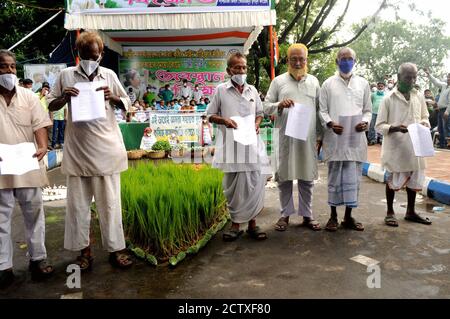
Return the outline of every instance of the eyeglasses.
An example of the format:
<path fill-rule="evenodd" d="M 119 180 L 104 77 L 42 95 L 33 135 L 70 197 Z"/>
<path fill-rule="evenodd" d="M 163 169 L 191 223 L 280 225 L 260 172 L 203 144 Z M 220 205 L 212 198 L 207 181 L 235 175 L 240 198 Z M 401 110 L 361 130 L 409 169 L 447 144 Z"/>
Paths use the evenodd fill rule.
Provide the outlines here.
<path fill-rule="evenodd" d="M 293 57 L 289 58 L 289 61 L 293 63 L 299 62 L 301 63 L 305 63 L 307 60 L 307 58 L 302 58 Z"/>

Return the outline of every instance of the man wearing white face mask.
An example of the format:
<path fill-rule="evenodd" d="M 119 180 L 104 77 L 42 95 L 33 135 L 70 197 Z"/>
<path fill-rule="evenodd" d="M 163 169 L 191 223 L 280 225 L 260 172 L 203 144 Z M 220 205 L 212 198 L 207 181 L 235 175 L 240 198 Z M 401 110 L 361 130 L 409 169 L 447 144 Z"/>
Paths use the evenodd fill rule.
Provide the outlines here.
<path fill-rule="evenodd" d="M 241 223 L 248 223 L 247 234 L 257 240 L 264 240 L 268 237 L 256 224 L 256 218 L 263 209 L 264 199 L 264 189 L 266 179 L 261 170 L 261 158 L 255 154 L 251 145 L 244 145 L 233 140 L 233 129 L 237 129 L 237 123 L 230 118 L 239 116 L 243 117 L 250 116 L 254 119 L 255 131 L 259 134 L 259 126 L 263 118 L 263 107 L 257 90 L 246 82 L 247 62 L 245 56 L 241 53 L 233 53 L 227 60 L 227 73 L 232 77 L 229 81 L 218 86 L 215 94 L 207 109 L 207 115 L 210 122 L 218 124 L 215 145 L 215 151 L 213 166 L 220 169 L 224 172 L 223 185 L 224 193 L 227 200 L 232 222 L 231 228 L 223 234 L 224 241 L 235 241 L 243 232 L 239 229 Z M 263 143 L 261 139 L 259 143 Z"/>
<path fill-rule="evenodd" d="M 40 169 L 31 171 L 22 175 L 0 175 L 0 288 L 5 287 L 13 282 L 14 276 L 12 271 L 13 263 L 13 244 L 11 240 L 11 219 L 16 200 L 19 202 L 25 222 L 28 253 L 31 258 L 29 267 L 33 279 L 43 279 L 49 277 L 53 272 L 53 267 L 46 263 L 45 232 L 45 221 L 42 197 L 41 187 L 48 185 L 48 181 L 45 168 L 42 159 L 47 151 L 47 127 L 52 124 L 48 116 L 42 108 L 38 97 L 31 91 L 17 85 L 15 55 L 8 50 L 0 50 L 0 144 L 7 144 L 11 145 L 28 142 L 37 145 L 37 151 L 33 156 L 39 160 Z"/>
<path fill-rule="evenodd" d="M 65 69 L 60 73 L 51 92 L 48 97 L 50 111 L 58 110 L 67 103 L 69 109 L 65 137 L 65 144 L 63 152 L 62 171 L 67 177 L 67 184 L 68 188 L 65 236 L 64 245 L 66 249 L 81 252 L 76 261 L 82 271 L 91 269 L 93 261 L 89 240 L 90 218 L 90 204 L 94 195 L 99 217 L 103 246 L 110 253 L 109 261 L 114 267 L 125 268 L 131 266 L 132 262 L 128 254 L 124 253 L 125 245 L 122 222 L 122 215 L 120 197 L 120 173 L 128 168 L 127 156 L 122 136 L 115 118 L 115 108 L 119 108 L 126 112 L 131 106 L 131 102 L 115 73 L 109 69 L 98 66 L 103 54 L 103 43 L 99 35 L 94 32 L 83 32 L 77 39 L 76 44 L 81 60 L 78 66 Z M 73 123 L 71 98 L 81 92 L 75 88 L 75 84 L 81 82 L 95 82 L 98 81 L 106 82 L 105 86 L 98 87 L 97 91 L 104 90 L 106 118 L 83 122 Z"/>

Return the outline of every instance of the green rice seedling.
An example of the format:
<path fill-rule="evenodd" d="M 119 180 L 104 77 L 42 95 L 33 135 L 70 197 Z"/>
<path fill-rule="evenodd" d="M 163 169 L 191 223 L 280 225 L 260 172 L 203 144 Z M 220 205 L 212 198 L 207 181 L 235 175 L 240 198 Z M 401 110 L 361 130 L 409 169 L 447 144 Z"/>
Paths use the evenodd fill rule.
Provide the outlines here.
<path fill-rule="evenodd" d="M 127 238 L 134 246 L 138 246 L 144 251 L 160 260 L 169 260 L 170 257 L 183 256 L 182 252 L 186 251 L 205 236 L 209 239 L 213 233 L 207 231 L 218 223 L 226 213 L 225 202 L 221 184 L 223 173 L 208 166 L 183 164 L 163 163 L 155 165 L 151 162 L 141 162 L 122 173 L 121 182 L 121 192 L 123 212 L 123 221 Z M 203 247 L 207 240 L 202 242 Z"/>

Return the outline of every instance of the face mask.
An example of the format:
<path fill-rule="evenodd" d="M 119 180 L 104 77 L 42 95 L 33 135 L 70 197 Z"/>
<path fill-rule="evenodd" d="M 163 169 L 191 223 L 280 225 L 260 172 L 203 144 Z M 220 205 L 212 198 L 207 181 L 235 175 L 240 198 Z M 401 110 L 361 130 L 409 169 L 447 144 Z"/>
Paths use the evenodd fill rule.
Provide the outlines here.
<path fill-rule="evenodd" d="M 406 93 L 404 94 L 411 92 L 412 88 L 413 90 L 413 85 L 399 80 L 398 83 L 398 90 L 402 93 Z"/>
<path fill-rule="evenodd" d="M 9 73 L 0 75 L 0 85 L 9 91 L 12 91 L 14 88 L 17 81 L 17 78 L 15 74 L 7 74 Z"/>
<path fill-rule="evenodd" d="M 353 60 L 340 60 L 338 63 L 339 68 L 340 70 L 343 74 L 347 74 L 351 73 L 352 70 L 354 66 L 355 61 Z"/>
<path fill-rule="evenodd" d="M 89 76 L 99 67 L 101 58 L 100 56 L 96 61 L 86 60 L 84 60 L 80 58 L 80 64 L 83 69 L 88 76 Z"/>
<path fill-rule="evenodd" d="M 231 77 L 231 78 L 235 83 L 241 86 L 245 84 L 247 76 L 246 74 L 236 74 Z"/>
<path fill-rule="evenodd" d="M 182 85 L 185 87 L 187 87 L 187 84 Z"/>
<path fill-rule="evenodd" d="M 372 92 L 376 92 L 377 90 L 378 89 L 374 87 L 373 89 L 372 87 Z"/>
<path fill-rule="evenodd" d="M 382 91 L 378 90 L 377 93 L 378 96 L 383 96 L 384 95 L 384 91 Z"/>
<path fill-rule="evenodd" d="M 395 86 L 391 83 L 389 83 L 388 86 L 389 89 L 391 89 Z"/>

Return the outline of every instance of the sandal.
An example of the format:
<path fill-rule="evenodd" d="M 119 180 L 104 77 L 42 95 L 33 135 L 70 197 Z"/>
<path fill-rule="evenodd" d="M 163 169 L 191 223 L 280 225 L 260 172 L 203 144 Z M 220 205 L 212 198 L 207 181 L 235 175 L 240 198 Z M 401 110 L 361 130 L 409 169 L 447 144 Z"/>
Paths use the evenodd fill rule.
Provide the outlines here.
<path fill-rule="evenodd" d="M 352 230 L 360 231 L 364 231 L 364 227 L 362 223 L 358 222 L 353 218 L 349 218 L 348 220 L 344 219 L 341 223 L 341 226 L 344 228 Z"/>
<path fill-rule="evenodd" d="M 427 225 L 431 225 L 432 223 L 429 218 L 425 217 L 426 218 L 421 217 L 420 215 L 415 213 L 416 214 L 410 215 L 405 215 L 404 219 L 408 221 L 413 222 L 419 223 Z"/>
<path fill-rule="evenodd" d="M 29 266 L 29 270 L 31 273 L 31 278 L 36 281 L 43 280 L 49 278 L 54 273 L 54 269 L 52 265 L 48 264 L 46 260 L 44 258 L 43 260 L 31 261 L 33 260 L 30 261 Z"/>
<path fill-rule="evenodd" d="M 393 227 L 397 227 L 399 226 L 398 221 L 395 216 L 396 215 L 390 215 L 386 216 L 384 220 L 386 225 Z"/>
<path fill-rule="evenodd" d="M 8 287 L 14 282 L 15 276 L 13 272 L 12 268 L 8 268 L 10 269 L 1 270 L 0 273 L 0 289 L 4 289 Z"/>
<path fill-rule="evenodd" d="M 243 231 L 238 229 L 230 228 L 229 230 L 223 233 L 223 240 L 226 242 L 231 242 L 237 240 L 243 233 Z"/>
<path fill-rule="evenodd" d="M 330 218 L 327 223 L 325 229 L 328 231 L 333 232 L 337 231 L 339 224 L 337 220 L 338 219 Z"/>
<path fill-rule="evenodd" d="M 320 225 L 320 223 L 315 220 L 311 219 L 304 219 L 302 223 L 299 225 L 302 227 L 306 227 L 314 231 L 320 231 L 322 229 Z"/>
<path fill-rule="evenodd" d="M 267 238 L 267 234 L 264 232 L 262 232 L 259 226 L 255 226 L 254 228 L 248 228 L 246 232 L 252 238 L 256 240 L 266 240 Z"/>
<path fill-rule="evenodd" d="M 133 262 L 129 254 L 126 253 L 122 251 L 118 251 L 120 252 L 114 252 L 110 253 L 109 257 L 109 261 L 112 266 L 117 268 L 124 269 L 131 267 L 133 264 Z"/>
<path fill-rule="evenodd" d="M 79 266 L 81 272 L 84 272 L 92 270 L 93 263 L 94 259 L 92 256 L 88 255 L 84 255 L 82 254 L 75 259 L 77 260 L 73 263 Z"/>
<path fill-rule="evenodd" d="M 281 217 L 277 222 L 275 225 L 275 230 L 280 231 L 286 231 L 287 228 L 289 223 L 289 218 L 287 217 Z"/>

